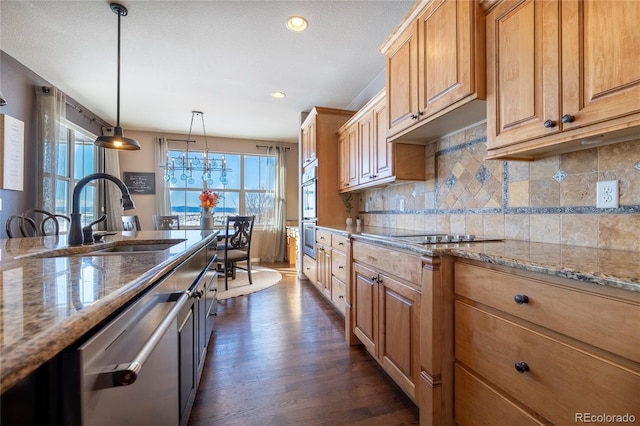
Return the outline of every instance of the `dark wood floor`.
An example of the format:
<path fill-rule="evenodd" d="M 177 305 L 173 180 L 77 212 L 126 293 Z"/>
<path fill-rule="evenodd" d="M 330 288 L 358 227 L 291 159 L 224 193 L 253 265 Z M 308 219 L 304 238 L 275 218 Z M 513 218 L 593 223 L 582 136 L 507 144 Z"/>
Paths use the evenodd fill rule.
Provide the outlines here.
<path fill-rule="evenodd" d="M 418 408 L 387 376 L 362 346 L 350 347 L 344 339 L 344 320 L 308 282 L 301 282 L 295 278 L 295 271 L 288 268 L 279 269 L 283 275 L 283 280 L 273 287 L 250 295 L 219 302 L 216 326 L 189 425 L 386 425 L 418 424 Z M 273 267 L 282 265 L 264 265 Z"/>

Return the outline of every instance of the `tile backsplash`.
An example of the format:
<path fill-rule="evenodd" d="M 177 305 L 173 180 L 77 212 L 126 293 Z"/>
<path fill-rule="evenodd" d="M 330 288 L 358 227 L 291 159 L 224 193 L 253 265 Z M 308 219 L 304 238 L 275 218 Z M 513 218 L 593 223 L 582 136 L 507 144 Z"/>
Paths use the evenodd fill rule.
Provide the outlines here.
<path fill-rule="evenodd" d="M 640 135 L 634 140 L 548 157 L 531 162 L 486 160 L 486 124 L 484 122 L 429 143 L 426 150 L 426 180 L 422 182 L 401 183 L 360 193 L 360 206 L 368 205 L 368 212 L 358 212 L 365 225 L 417 230 L 497 236 L 503 238 L 626 250 L 640 251 Z M 619 180 L 620 207 L 616 209 L 596 209 L 596 181 Z M 402 199 L 405 210 L 400 209 Z"/>

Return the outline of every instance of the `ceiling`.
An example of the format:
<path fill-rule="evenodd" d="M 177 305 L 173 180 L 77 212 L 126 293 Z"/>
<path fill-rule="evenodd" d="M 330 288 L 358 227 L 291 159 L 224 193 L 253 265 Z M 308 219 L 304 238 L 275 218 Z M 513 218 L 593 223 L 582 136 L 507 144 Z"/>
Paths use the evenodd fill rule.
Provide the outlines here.
<path fill-rule="evenodd" d="M 414 0 L 306 1 L 242 1 L 238 0 L 182 1 L 127 1 L 119 2 L 128 8 L 129 15 L 121 18 L 121 125 L 124 129 L 184 134 L 188 132 L 192 109 L 204 112 L 207 136 L 298 142 L 300 113 L 316 105 L 337 108 L 359 108 L 358 96 L 374 82 L 383 81 L 384 58 L 378 49 L 414 4 Z M 116 122 L 117 18 L 105 0 L 63 1 L 12 1 L 0 0 L 0 48 L 100 117 L 112 124 Z M 298 14 L 307 17 L 309 28 L 301 33 L 290 32 L 284 24 L 289 16 Z M 269 95 L 275 91 L 286 92 L 285 99 L 275 99 Z"/>

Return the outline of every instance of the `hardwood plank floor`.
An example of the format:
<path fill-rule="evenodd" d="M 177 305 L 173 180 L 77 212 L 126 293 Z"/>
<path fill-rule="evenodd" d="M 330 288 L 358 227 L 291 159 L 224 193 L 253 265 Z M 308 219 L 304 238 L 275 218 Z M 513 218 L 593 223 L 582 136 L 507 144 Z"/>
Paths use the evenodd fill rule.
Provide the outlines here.
<path fill-rule="evenodd" d="M 191 415 L 189 425 L 396 425 L 418 424 L 418 408 L 384 372 L 362 346 L 349 346 L 344 338 L 344 320 L 310 283 L 296 279 L 295 270 L 285 265 L 264 264 L 281 271 L 283 280 L 273 287 L 247 296 L 219 301 L 215 332 L 212 338 L 203 374 Z"/>

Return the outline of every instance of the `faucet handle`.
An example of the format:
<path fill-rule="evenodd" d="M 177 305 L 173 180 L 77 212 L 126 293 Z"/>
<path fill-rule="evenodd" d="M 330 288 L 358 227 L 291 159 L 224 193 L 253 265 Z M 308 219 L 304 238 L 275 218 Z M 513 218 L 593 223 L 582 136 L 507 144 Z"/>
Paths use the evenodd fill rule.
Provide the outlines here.
<path fill-rule="evenodd" d="M 92 226 L 101 222 L 105 221 L 107 217 L 104 213 L 100 218 L 92 222 L 88 225 L 82 228 L 83 236 L 83 242 L 84 244 L 91 243 L 95 242 L 93 234 L 93 231 Z"/>

